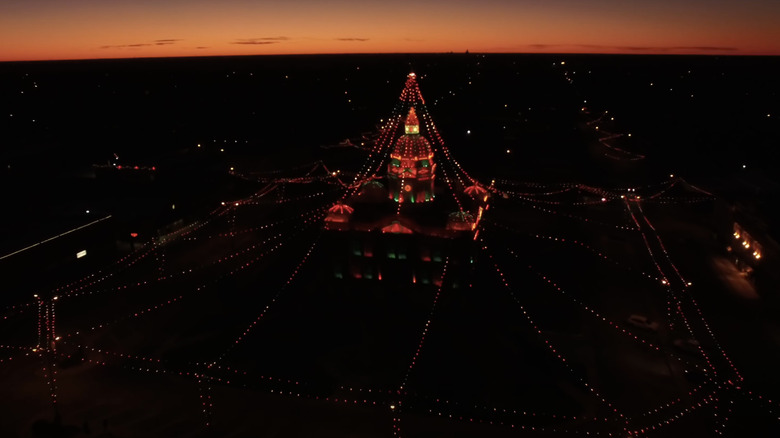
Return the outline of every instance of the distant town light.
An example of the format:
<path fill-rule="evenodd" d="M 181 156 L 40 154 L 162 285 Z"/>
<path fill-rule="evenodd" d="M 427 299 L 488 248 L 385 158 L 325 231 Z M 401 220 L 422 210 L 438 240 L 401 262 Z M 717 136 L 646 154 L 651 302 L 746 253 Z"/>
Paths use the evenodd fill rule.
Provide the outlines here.
<path fill-rule="evenodd" d="M 85 257 L 87 255 L 87 251 L 86 250 L 82 250 L 76 253 L 76 255 L 77 259 Z"/>

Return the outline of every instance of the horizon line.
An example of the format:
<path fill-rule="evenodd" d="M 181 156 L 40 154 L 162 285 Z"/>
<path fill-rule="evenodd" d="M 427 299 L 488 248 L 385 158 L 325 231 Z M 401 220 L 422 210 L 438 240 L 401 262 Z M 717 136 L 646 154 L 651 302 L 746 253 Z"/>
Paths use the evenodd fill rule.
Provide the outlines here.
<path fill-rule="evenodd" d="M 681 57 L 685 56 L 706 57 L 780 57 L 780 54 L 768 54 L 742 53 L 731 51 L 720 53 L 680 53 L 658 52 L 631 53 L 599 52 L 527 52 L 521 51 L 511 52 L 497 51 L 493 52 L 487 51 L 472 52 L 468 51 L 418 52 L 359 52 L 341 53 L 337 52 L 327 53 L 248 54 L 213 55 L 150 56 L 124 57 L 69 58 L 33 59 L 7 60 L 0 60 L 0 64 L 11 63 L 53 62 L 84 61 L 105 61 L 167 59 L 204 58 L 268 57 L 301 56 L 351 56 L 414 55 L 533 55 L 552 56 L 556 55 L 569 56 L 623 56 L 629 57 L 642 56 L 658 56 Z"/>

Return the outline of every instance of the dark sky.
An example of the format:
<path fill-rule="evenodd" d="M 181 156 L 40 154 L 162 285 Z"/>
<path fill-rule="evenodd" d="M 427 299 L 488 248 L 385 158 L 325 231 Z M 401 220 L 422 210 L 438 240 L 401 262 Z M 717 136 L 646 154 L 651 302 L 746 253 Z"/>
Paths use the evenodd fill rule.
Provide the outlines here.
<path fill-rule="evenodd" d="M 420 0 L 416 1 L 344 0 L 67 0 L 0 0 L 0 60 L 27 60 L 261 54 L 427 52 L 462 51 L 485 52 L 757 54 L 780 55 L 780 0 Z"/>

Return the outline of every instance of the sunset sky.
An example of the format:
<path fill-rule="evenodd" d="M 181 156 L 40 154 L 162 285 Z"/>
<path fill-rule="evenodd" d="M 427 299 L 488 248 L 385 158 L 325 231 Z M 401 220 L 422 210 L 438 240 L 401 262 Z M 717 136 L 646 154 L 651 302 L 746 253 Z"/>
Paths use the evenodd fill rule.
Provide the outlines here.
<path fill-rule="evenodd" d="M 743 54 L 780 55 L 780 0 L 399 0 L 395 1 L 299 0 L 0 0 L 0 61 L 67 59 L 272 54 L 457 52 L 648 53 Z"/>

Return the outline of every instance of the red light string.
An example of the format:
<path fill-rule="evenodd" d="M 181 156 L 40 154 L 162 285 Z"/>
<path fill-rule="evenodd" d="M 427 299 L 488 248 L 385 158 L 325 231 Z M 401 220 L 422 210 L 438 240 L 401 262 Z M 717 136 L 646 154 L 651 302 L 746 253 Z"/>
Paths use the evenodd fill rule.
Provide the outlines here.
<path fill-rule="evenodd" d="M 445 283 L 446 276 L 449 263 L 449 257 L 447 257 L 444 262 L 438 286 L 432 302 L 430 310 L 416 348 L 399 386 L 396 392 L 398 397 L 395 404 L 391 405 L 390 408 L 393 412 L 392 424 L 393 430 L 393 434 L 396 438 L 401 436 L 401 420 L 400 416 L 402 411 L 404 396 L 409 377 L 413 370 L 418 360 L 433 319 L 438 301 Z"/>

